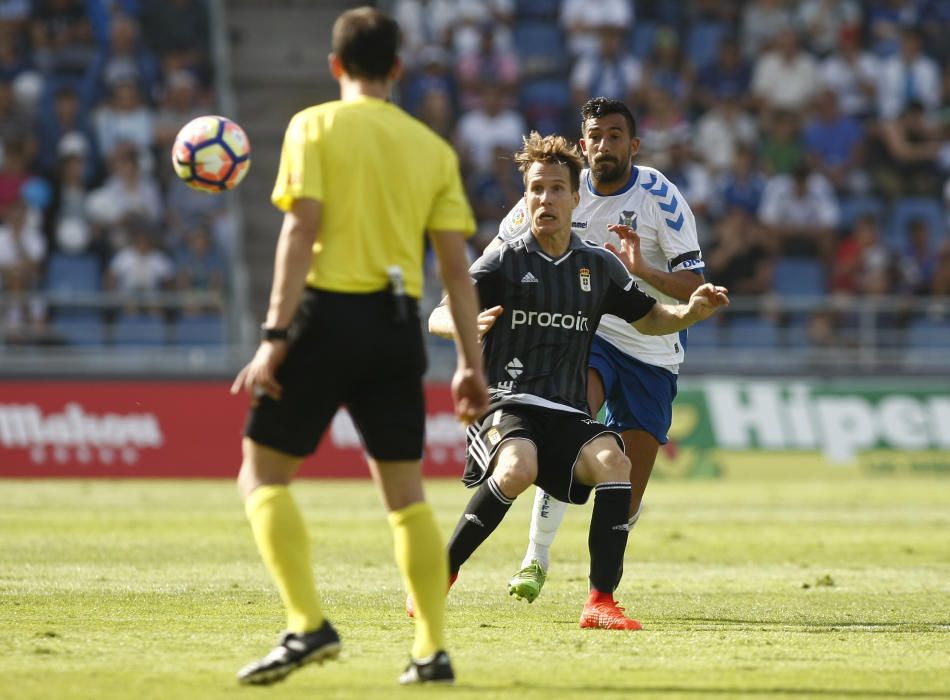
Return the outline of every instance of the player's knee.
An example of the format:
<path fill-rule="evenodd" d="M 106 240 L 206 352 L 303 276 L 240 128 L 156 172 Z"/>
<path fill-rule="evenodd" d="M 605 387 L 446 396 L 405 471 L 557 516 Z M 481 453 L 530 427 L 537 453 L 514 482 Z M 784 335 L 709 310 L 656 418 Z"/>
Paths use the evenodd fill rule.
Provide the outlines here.
<path fill-rule="evenodd" d="M 495 469 L 494 476 L 496 482 L 506 496 L 513 498 L 525 491 L 537 479 L 537 464 L 532 455 L 528 455 L 521 451 L 512 451 L 501 456 Z"/>
<path fill-rule="evenodd" d="M 598 455 L 598 464 L 596 469 L 597 479 L 597 483 L 612 481 L 630 481 L 630 476 L 631 462 L 619 449 L 604 451 Z"/>

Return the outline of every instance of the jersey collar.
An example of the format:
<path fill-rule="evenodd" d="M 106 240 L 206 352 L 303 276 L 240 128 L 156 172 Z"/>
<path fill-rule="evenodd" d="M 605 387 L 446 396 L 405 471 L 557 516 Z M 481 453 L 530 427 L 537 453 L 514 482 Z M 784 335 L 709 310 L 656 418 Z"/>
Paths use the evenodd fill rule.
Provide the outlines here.
<path fill-rule="evenodd" d="M 536 253 L 547 259 L 551 260 L 550 256 L 541 248 L 537 240 L 530 229 L 522 235 L 520 239 L 528 253 Z M 568 248 L 565 254 L 562 258 L 569 254 L 571 251 L 585 247 L 581 239 L 572 231 Z"/>
<path fill-rule="evenodd" d="M 622 189 L 609 195 L 598 192 L 593 184 L 589 167 L 586 171 L 585 179 L 589 192 L 594 195 L 600 197 L 612 197 L 621 195 L 627 192 L 636 184 L 638 177 L 638 168 L 633 166 L 627 182 Z"/>

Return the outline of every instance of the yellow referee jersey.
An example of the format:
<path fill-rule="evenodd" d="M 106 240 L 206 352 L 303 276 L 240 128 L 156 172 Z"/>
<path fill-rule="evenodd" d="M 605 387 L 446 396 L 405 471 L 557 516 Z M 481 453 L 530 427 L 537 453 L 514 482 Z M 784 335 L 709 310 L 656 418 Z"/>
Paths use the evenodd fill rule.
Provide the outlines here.
<path fill-rule="evenodd" d="M 457 159 L 451 147 L 423 124 L 389 102 L 366 96 L 353 100 L 329 102 L 302 110 L 292 118 L 285 135 L 272 202 L 280 209 L 287 212 L 296 198 L 311 198 L 322 202 L 322 226 L 314 246 L 307 285 L 329 291 L 359 293 L 380 291 L 388 285 L 387 267 L 397 265 L 402 268 L 407 294 L 420 299 L 423 289 L 422 265 L 424 249 L 424 235 L 427 230 L 454 230 L 470 235 L 476 226 L 462 186 Z"/>

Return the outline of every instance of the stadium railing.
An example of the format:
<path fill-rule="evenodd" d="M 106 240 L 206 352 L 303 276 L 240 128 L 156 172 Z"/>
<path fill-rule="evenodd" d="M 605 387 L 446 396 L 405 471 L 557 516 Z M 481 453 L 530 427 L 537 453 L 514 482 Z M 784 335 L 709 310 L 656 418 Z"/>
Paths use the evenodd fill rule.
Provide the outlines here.
<path fill-rule="evenodd" d="M 731 297 L 731 305 L 716 316 L 691 328 L 685 336 L 686 356 L 685 371 L 691 374 L 734 373 L 768 375 L 871 375 L 880 374 L 934 376 L 950 374 L 950 297 L 902 298 L 847 297 L 832 295 L 787 297 Z M 430 377 L 444 380 L 449 378 L 454 367 L 455 354 L 450 341 L 429 339 Z"/>

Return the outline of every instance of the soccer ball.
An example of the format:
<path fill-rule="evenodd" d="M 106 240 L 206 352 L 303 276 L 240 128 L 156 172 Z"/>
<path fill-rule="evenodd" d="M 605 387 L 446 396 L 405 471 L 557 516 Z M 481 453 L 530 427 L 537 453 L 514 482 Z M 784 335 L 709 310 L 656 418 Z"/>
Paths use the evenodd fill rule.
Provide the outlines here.
<path fill-rule="evenodd" d="M 172 162 L 176 175 L 191 188 L 210 193 L 222 192 L 236 187 L 246 175 L 250 165 L 250 143 L 244 130 L 236 123 L 222 116 L 201 116 L 190 121 L 179 132 L 172 148 Z"/>

